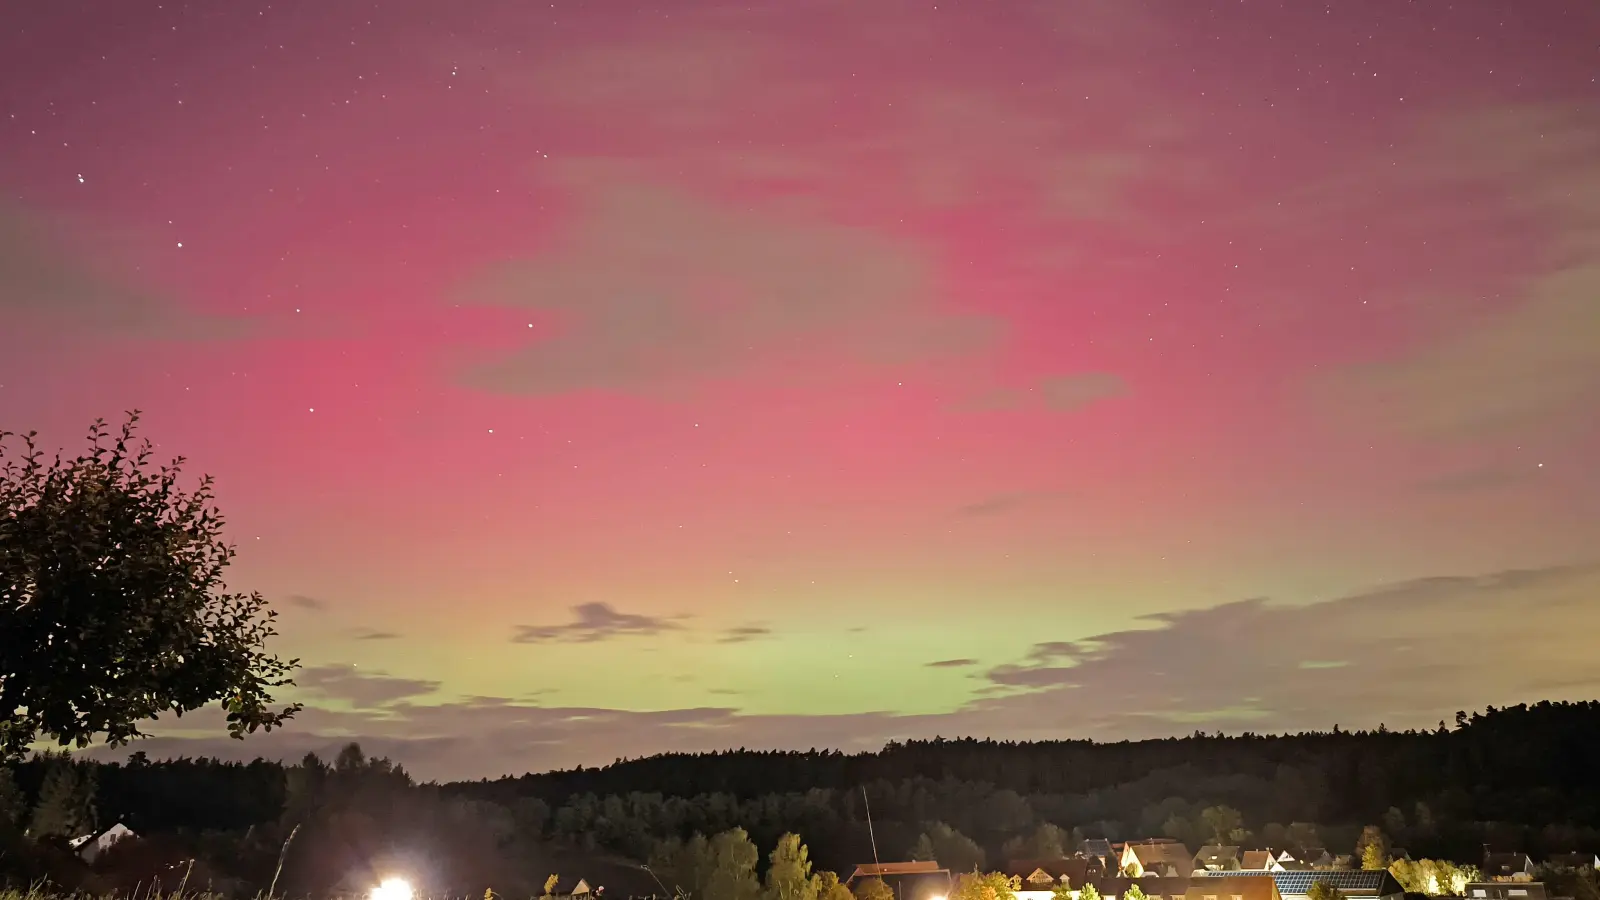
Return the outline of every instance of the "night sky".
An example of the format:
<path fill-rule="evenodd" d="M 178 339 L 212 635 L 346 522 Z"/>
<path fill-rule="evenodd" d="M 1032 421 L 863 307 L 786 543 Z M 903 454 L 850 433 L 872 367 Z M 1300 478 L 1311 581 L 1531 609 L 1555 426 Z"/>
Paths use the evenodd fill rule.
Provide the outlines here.
<path fill-rule="evenodd" d="M 75 450 L 89 421 L 139 407 L 151 439 L 214 476 L 239 554 L 229 586 L 263 592 L 283 614 L 279 652 L 303 658 L 295 727 L 238 745 L 205 714 L 167 725 L 143 750 L 246 757 L 321 750 L 352 736 L 426 777 L 495 775 L 676 749 L 873 747 L 892 737 L 1125 738 L 1212 731 L 1425 726 L 1484 704 L 1600 697 L 1600 4 L 1585 2 L 897 0 L 160 3 L 12 3 L 0 34 L 0 425 Z"/>

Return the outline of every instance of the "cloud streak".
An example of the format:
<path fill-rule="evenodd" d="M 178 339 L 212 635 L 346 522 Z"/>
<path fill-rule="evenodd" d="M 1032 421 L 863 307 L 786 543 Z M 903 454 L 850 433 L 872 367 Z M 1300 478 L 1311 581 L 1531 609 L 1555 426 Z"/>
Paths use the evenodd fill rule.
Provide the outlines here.
<path fill-rule="evenodd" d="M 624 613 L 603 602 L 591 602 L 572 607 L 573 621 L 557 625 L 517 625 L 511 641 L 515 643 L 531 644 L 555 642 L 592 643 L 630 636 L 652 636 L 680 629 L 679 625 L 670 619 L 633 613 Z"/>
<path fill-rule="evenodd" d="M 601 762 L 617 757 L 734 747 L 874 749 L 887 740 L 967 734 L 1016 739 L 1078 738 L 1139 739 L 1205 729 L 1280 731 L 1368 726 L 1427 727 L 1461 709 L 1543 699 L 1588 699 L 1600 691 L 1600 663 L 1588 646 L 1600 623 L 1600 564 L 1414 580 L 1307 605 L 1281 605 L 1258 599 L 1148 618 L 1146 627 L 1072 640 L 1039 642 L 1015 663 L 993 667 L 983 674 L 992 689 L 950 714 L 904 715 L 884 711 L 837 715 L 761 715 L 720 706 L 650 711 L 547 706 L 506 698 L 479 698 L 429 705 L 418 703 L 437 690 L 437 682 L 361 673 L 339 665 L 302 672 L 302 685 L 351 709 L 309 708 L 286 729 L 242 744 L 217 737 L 221 722 L 185 716 L 184 727 L 217 725 L 203 737 L 167 736 L 140 743 L 150 755 L 217 753 L 225 758 L 294 757 L 309 750 L 329 751 L 351 736 L 428 778 L 468 777 Z M 614 625 L 646 632 L 668 623 L 646 617 L 592 613 L 589 625 L 580 617 L 554 634 L 606 633 Z M 970 668 L 977 660 L 955 659 L 931 662 L 935 668 Z M 1559 623 L 1547 628 L 1507 627 L 1506 622 Z"/>

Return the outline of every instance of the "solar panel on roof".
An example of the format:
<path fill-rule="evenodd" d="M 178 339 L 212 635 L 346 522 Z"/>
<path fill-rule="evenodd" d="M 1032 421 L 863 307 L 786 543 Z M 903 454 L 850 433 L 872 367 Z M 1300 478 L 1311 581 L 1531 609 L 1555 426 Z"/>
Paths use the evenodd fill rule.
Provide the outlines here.
<path fill-rule="evenodd" d="M 1253 871 L 1207 871 L 1207 875 L 1213 877 L 1248 876 L 1270 876 L 1275 880 L 1280 895 L 1305 895 L 1313 884 L 1320 881 L 1346 893 L 1354 891 L 1376 893 L 1382 891 L 1388 872 L 1384 870 L 1314 870 L 1309 871 L 1275 872 Z"/>

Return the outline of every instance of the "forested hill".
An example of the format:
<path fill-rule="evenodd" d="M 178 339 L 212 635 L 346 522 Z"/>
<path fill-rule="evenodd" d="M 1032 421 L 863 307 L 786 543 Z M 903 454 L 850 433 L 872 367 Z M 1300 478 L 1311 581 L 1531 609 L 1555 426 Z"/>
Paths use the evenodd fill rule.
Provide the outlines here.
<path fill-rule="evenodd" d="M 1181 738 L 1113 743 L 1082 741 L 1018 742 L 967 739 L 896 742 L 879 751 L 853 754 L 822 750 L 796 752 L 740 750 L 699 754 L 666 754 L 604 766 L 526 775 L 488 783 L 558 804 L 577 794 L 659 793 L 670 797 L 720 793 L 740 798 L 918 779 L 979 782 L 1025 794 L 1091 794 L 1177 772 L 1179 781 L 1198 779 L 1273 783 L 1300 796 L 1301 808 L 1280 810 L 1280 818 L 1296 813 L 1342 817 L 1380 814 L 1389 807 L 1440 799 L 1442 806 L 1482 818 L 1524 821 L 1529 816 L 1573 816 L 1592 822 L 1600 805 L 1600 701 L 1516 706 L 1457 716 L 1434 731 L 1335 731 L 1278 736 L 1197 734 Z"/>

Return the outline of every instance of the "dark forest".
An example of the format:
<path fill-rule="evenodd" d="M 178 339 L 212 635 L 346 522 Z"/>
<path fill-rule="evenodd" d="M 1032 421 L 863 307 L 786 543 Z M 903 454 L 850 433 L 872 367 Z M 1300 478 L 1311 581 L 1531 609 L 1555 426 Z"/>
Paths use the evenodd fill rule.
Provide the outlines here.
<path fill-rule="evenodd" d="M 431 886 L 444 890 L 532 895 L 551 872 L 628 871 L 633 878 L 664 842 L 741 826 L 764 854 L 785 831 L 801 835 L 819 868 L 845 872 L 872 856 L 866 814 L 869 803 L 879 855 L 888 860 L 932 853 L 955 870 L 1000 866 L 1009 858 L 1059 852 L 1085 836 L 1122 840 L 1167 835 L 1195 846 L 1219 838 L 1250 847 L 1316 843 L 1338 853 L 1351 853 L 1364 827 L 1375 826 L 1412 856 L 1476 862 L 1487 847 L 1544 854 L 1600 847 L 1600 702 L 1522 705 L 1457 716 L 1429 731 L 1341 731 L 1280 736 L 1200 734 L 1164 740 L 1102 744 L 1085 741 L 1019 743 L 964 739 L 898 742 L 873 753 L 736 751 L 620 760 L 610 765 L 465 783 L 418 784 L 390 760 L 367 758 L 353 745 L 329 761 L 227 763 L 206 759 L 152 761 L 137 753 L 126 763 L 96 765 L 44 754 L 17 765 L 0 782 L 8 878 L 96 878 L 150 882 L 184 861 L 190 882 L 246 893 L 266 888 L 282 853 L 279 893 L 318 895 L 356 888 L 391 860 L 424 858 Z M 72 873 L 53 842 L 120 821 L 141 836 L 97 863 L 98 872 Z"/>

